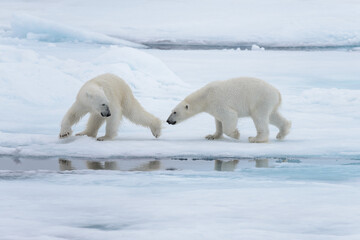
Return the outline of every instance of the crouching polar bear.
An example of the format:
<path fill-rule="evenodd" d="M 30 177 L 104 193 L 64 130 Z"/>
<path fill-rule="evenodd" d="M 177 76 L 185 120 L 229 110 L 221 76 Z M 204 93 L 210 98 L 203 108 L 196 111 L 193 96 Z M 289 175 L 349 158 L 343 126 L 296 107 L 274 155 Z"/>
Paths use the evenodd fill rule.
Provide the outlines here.
<path fill-rule="evenodd" d="M 210 83 L 186 97 L 183 101 L 178 104 L 167 119 L 167 123 L 174 125 L 199 113 L 204 112 L 214 116 L 216 125 L 216 133 L 205 137 L 210 140 L 221 138 L 223 133 L 232 138 L 238 139 L 240 135 L 237 126 L 238 118 L 250 116 L 253 120 L 258 134 L 254 137 L 249 137 L 249 142 L 254 143 L 268 142 L 269 130 L 269 123 L 276 126 L 280 130 L 277 135 L 277 139 L 283 139 L 289 132 L 291 126 L 291 122 L 285 119 L 278 111 L 281 101 L 281 96 L 278 90 L 269 84 L 262 80 L 254 78 L 237 78 L 223 81 L 217 81 Z"/>
<path fill-rule="evenodd" d="M 152 133 L 156 138 L 160 136 L 161 132 L 161 120 L 146 111 L 134 97 L 130 88 L 121 78 L 111 74 L 104 74 L 90 80 L 83 85 L 78 94 L 75 102 L 67 112 L 62 121 L 59 137 L 62 138 L 72 135 L 72 131 L 71 127 L 80 120 L 81 117 L 90 112 L 90 116 L 85 130 L 75 135 L 86 135 L 92 137 L 96 137 L 99 129 L 106 120 L 106 132 L 105 136 L 96 139 L 100 141 L 113 139 L 117 134 L 118 128 L 123 115 L 135 124 L 150 128 Z"/>

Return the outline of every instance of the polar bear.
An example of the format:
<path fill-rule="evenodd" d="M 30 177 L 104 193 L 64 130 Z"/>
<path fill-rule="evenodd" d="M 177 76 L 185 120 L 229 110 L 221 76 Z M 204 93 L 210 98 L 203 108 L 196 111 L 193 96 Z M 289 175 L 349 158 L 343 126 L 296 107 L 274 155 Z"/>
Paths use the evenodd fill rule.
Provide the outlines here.
<path fill-rule="evenodd" d="M 79 91 L 75 102 L 67 112 L 62 121 L 59 137 L 64 138 L 71 135 L 72 131 L 71 127 L 80 120 L 81 117 L 90 112 L 90 116 L 85 130 L 75 135 L 86 135 L 92 137 L 96 137 L 99 129 L 106 120 L 106 132 L 105 136 L 96 139 L 100 141 L 113 139 L 117 134 L 118 128 L 123 115 L 135 124 L 150 128 L 153 135 L 157 138 L 161 135 L 161 120 L 146 111 L 135 98 L 129 86 L 119 77 L 112 74 L 103 74 L 92 79 L 85 83 Z"/>
<path fill-rule="evenodd" d="M 248 139 L 250 143 L 259 143 L 268 142 L 269 130 L 268 123 L 274 125 L 280 130 L 277 135 L 277 139 L 282 139 L 288 134 L 291 127 L 291 122 L 285 119 L 278 111 L 281 101 L 281 96 L 279 91 L 269 84 L 262 80 L 254 78 L 243 77 L 228 80 L 211 82 L 202 88 L 189 95 L 175 107 L 167 120 L 167 123 L 174 125 L 195 115 L 202 112 L 208 113 L 215 117 L 216 131 L 214 134 L 205 137 L 210 140 L 222 138 L 223 133 L 232 138 L 238 139 L 240 135 L 237 126 L 238 118 L 250 116 L 253 120 L 257 131 L 257 135 Z"/>

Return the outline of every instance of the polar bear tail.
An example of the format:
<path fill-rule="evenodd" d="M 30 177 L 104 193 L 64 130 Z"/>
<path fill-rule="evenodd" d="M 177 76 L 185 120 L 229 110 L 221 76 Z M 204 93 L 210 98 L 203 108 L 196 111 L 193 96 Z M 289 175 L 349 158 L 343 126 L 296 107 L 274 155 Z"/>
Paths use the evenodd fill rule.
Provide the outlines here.
<path fill-rule="evenodd" d="M 279 108 L 281 106 L 282 102 L 282 97 L 279 91 L 278 93 L 279 97 L 279 101 L 277 107 L 275 108 Z"/>
<path fill-rule="evenodd" d="M 124 102 L 123 111 L 124 116 L 134 123 L 141 126 L 148 127 L 151 129 L 152 133 L 156 138 L 160 136 L 161 134 L 162 123 L 161 120 L 156 117 L 145 110 L 132 94 L 130 95 L 132 96 L 128 96 Z"/>

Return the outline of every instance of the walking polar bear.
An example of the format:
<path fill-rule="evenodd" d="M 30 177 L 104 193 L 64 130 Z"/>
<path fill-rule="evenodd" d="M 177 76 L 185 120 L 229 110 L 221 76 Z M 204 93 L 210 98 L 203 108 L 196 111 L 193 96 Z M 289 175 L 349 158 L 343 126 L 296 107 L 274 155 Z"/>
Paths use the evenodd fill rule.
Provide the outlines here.
<path fill-rule="evenodd" d="M 277 135 L 277 139 L 282 139 L 288 134 L 291 127 L 291 122 L 285 119 L 278 111 L 281 101 L 281 96 L 278 90 L 269 84 L 262 80 L 254 78 L 244 78 L 246 77 L 221 81 L 217 81 L 210 83 L 186 97 L 183 101 L 178 104 L 174 109 L 167 120 L 167 123 L 174 125 L 191 117 L 199 113 L 204 112 L 214 116 L 216 125 L 216 133 L 205 137 L 210 140 L 221 138 L 224 132 L 227 136 L 238 139 L 240 135 L 237 126 L 238 118 L 250 116 L 253 120 L 257 131 L 257 135 L 248 139 L 250 143 L 262 143 L 268 141 L 269 133 L 269 123 L 276 126 L 280 130 Z"/>
<path fill-rule="evenodd" d="M 118 128 L 123 115 L 134 123 L 145 127 L 149 127 L 154 137 L 158 138 L 161 133 L 161 120 L 146 111 L 134 97 L 130 88 L 121 78 L 111 74 L 104 74 L 90 80 L 83 85 L 78 94 L 75 102 L 67 112 L 62 121 L 59 137 L 64 138 L 71 135 L 72 131 L 71 127 L 80 120 L 81 117 L 90 112 L 90 116 L 85 130 L 75 135 L 86 135 L 92 137 L 96 137 L 99 129 L 106 120 L 106 132 L 105 136 L 96 139 L 100 141 L 113 139 L 117 134 Z"/>

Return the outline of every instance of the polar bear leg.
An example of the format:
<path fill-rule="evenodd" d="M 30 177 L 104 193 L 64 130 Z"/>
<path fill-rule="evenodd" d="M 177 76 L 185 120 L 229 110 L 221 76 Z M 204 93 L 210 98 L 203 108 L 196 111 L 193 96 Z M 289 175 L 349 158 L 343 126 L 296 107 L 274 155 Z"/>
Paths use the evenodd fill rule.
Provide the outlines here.
<path fill-rule="evenodd" d="M 112 111 L 112 115 L 110 117 L 106 118 L 106 132 L 105 136 L 103 136 L 96 139 L 99 141 L 110 140 L 116 137 L 118 128 L 122 117 L 122 115 L 120 111 Z"/>
<path fill-rule="evenodd" d="M 211 135 L 211 134 L 206 136 L 205 138 L 209 140 L 213 140 L 221 138 L 223 134 L 223 130 L 221 121 L 220 121 L 216 119 L 215 120 L 216 127 L 216 131 L 215 133 Z"/>
<path fill-rule="evenodd" d="M 275 126 L 279 129 L 279 133 L 277 134 L 276 138 L 280 140 L 285 138 L 285 136 L 289 133 L 291 126 L 291 122 L 287 120 L 276 110 L 270 116 L 270 124 L 274 125 Z"/>
<path fill-rule="evenodd" d="M 221 121 L 222 124 L 223 132 L 228 136 L 239 140 L 240 134 L 237 128 L 238 118 L 237 113 L 234 111 L 230 109 L 222 109 L 221 111 L 216 114 L 218 119 Z"/>
<path fill-rule="evenodd" d="M 72 129 L 70 128 L 82 118 L 88 111 L 83 109 L 87 109 L 85 107 L 78 102 L 76 101 L 70 108 L 65 115 L 63 119 L 61 124 L 61 128 L 59 136 L 60 138 L 64 138 L 70 136 L 72 133 Z"/>
<path fill-rule="evenodd" d="M 256 137 L 249 137 L 249 142 L 254 143 L 261 143 L 268 142 L 269 132 L 269 114 L 266 113 L 268 112 L 264 112 L 262 113 L 258 112 L 255 114 L 253 114 L 252 118 L 256 128 L 257 132 L 257 133 Z"/>
<path fill-rule="evenodd" d="M 101 127 L 105 120 L 105 118 L 96 113 L 91 113 L 91 114 L 88 121 L 86 129 L 82 132 L 76 134 L 76 136 L 81 136 L 86 135 L 90 137 L 96 137 L 97 134 L 100 127 Z"/>

